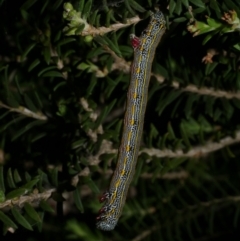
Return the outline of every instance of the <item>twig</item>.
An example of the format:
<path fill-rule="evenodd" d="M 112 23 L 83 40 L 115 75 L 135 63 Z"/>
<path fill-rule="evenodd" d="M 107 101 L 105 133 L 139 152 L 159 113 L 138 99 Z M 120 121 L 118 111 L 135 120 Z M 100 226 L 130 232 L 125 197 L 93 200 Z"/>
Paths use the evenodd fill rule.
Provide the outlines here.
<path fill-rule="evenodd" d="M 107 33 L 112 31 L 116 31 L 122 28 L 124 28 L 130 26 L 130 25 L 138 23 L 141 19 L 137 16 L 135 16 L 135 17 L 127 19 L 126 23 L 119 23 L 113 24 L 108 27 L 102 27 L 96 28 L 90 25 L 86 25 L 84 26 L 88 26 L 79 34 L 83 36 L 92 35 L 94 36 L 99 35 L 103 35 Z"/>
<path fill-rule="evenodd" d="M 90 119 L 93 121 L 97 121 L 96 120 L 98 116 L 99 115 L 90 108 L 89 109 L 89 105 L 86 99 L 82 97 L 80 100 L 80 103 L 84 110 L 91 113 L 90 115 Z M 99 125 L 97 129 L 94 130 L 90 129 L 85 133 L 90 137 L 93 142 L 96 142 L 97 140 L 97 135 L 99 134 L 103 134 L 103 129 L 102 125 Z M 81 118 L 80 116 L 79 118 Z"/>
<path fill-rule="evenodd" d="M 131 62 L 128 62 L 124 59 L 116 55 L 117 54 L 113 51 L 107 46 L 103 46 L 104 49 L 113 57 L 114 61 L 114 62 L 111 67 L 111 71 L 118 70 L 119 70 L 127 74 L 131 71 L 130 70 Z"/>
<path fill-rule="evenodd" d="M 188 92 L 196 93 L 200 95 L 207 95 L 212 96 L 218 98 L 225 98 L 230 99 L 235 98 L 240 99 L 240 92 L 229 92 L 220 90 L 216 90 L 210 87 L 207 88 L 205 87 L 198 88 L 197 86 L 191 84 L 183 88 L 181 88 L 179 83 L 176 81 L 172 81 L 172 85 L 171 86 L 177 89 L 180 89 L 181 91 Z M 165 80 L 162 76 L 154 74 L 152 74 L 157 80 L 159 83 L 163 83 Z"/>
<path fill-rule="evenodd" d="M 140 155 L 143 153 L 147 153 L 150 157 L 155 156 L 159 158 L 179 158 L 183 157 L 196 158 L 206 155 L 223 148 L 236 143 L 240 142 L 240 131 L 238 131 L 235 138 L 233 138 L 229 136 L 222 139 L 218 142 L 211 142 L 209 141 L 206 145 L 193 147 L 192 149 L 185 153 L 181 150 L 171 151 L 173 150 L 167 149 L 162 150 L 155 148 L 145 148 L 140 151 L 139 154 Z M 89 156 L 88 159 L 90 165 L 97 165 L 101 162 L 100 157 L 103 154 L 117 154 L 118 150 L 113 148 L 112 147 L 112 142 L 103 139 L 101 147 L 99 148 L 99 152 L 95 155 Z M 188 177 L 188 173 L 187 173 L 181 172 L 183 173 L 176 173 L 164 175 L 158 178 L 169 179 L 183 179 Z M 146 174 L 141 175 L 144 179 L 150 177 Z M 111 175 L 112 171 L 108 172 L 110 173 L 107 172 L 107 174 Z"/>
<path fill-rule="evenodd" d="M 8 109 L 12 112 L 16 112 L 24 115 L 29 117 L 41 120 L 46 120 L 49 118 L 42 113 L 40 112 L 34 113 L 36 112 L 33 112 L 25 107 L 21 106 L 20 106 L 17 108 L 13 108 L 4 104 L 1 101 L 0 103 L 0 107 L 2 107 Z"/>
<path fill-rule="evenodd" d="M 223 138 L 217 142 L 211 142 L 209 141 L 206 145 L 193 147 L 192 149 L 185 153 L 181 149 L 174 151 L 173 151 L 169 149 L 160 150 L 156 148 L 145 148 L 140 151 L 139 154 L 146 153 L 150 156 L 155 156 L 161 158 L 163 157 L 174 158 L 189 157 L 194 158 L 209 154 L 213 152 L 233 144 L 240 142 L 240 132 L 239 130 L 236 134 L 235 138 L 230 137 L 230 136 Z M 115 154 L 119 151 L 118 150 L 112 148 L 112 142 L 105 140 L 103 140 L 101 148 L 100 147 L 99 151 L 100 152 L 95 155 L 90 157 L 89 162 L 93 165 L 98 165 L 100 161 L 99 157 L 103 154 Z"/>
<path fill-rule="evenodd" d="M 60 59 L 56 50 L 55 50 L 51 45 L 50 50 L 51 57 L 57 57 L 57 68 L 60 70 L 64 68 L 64 65 L 62 59 Z M 66 71 L 64 72 L 62 72 L 63 77 L 66 81 L 68 77 L 68 72 Z"/>
<path fill-rule="evenodd" d="M 29 195 L 25 195 L 18 197 L 20 198 L 14 199 L 16 198 L 7 200 L 2 203 L 0 203 L 0 209 L 3 209 L 10 208 L 13 206 L 17 206 L 21 208 L 22 208 L 25 203 L 30 203 L 28 204 L 34 205 L 42 200 L 47 200 L 51 196 L 54 191 L 55 193 L 56 189 L 54 188 L 52 189 L 46 190 L 45 192 L 39 193 L 30 193 Z"/>
<path fill-rule="evenodd" d="M 190 210 L 199 209 L 199 206 L 205 207 L 209 207 L 217 204 L 222 204 L 228 202 L 233 202 L 237 203 L 238 202 L 239 204 L 240 200 L 240 196 L 229 196 L 227 197 L 221 198 L 210 200 L 212 201 L 202 202 L 201 202 L 195 205 L 189 205 L 185 208 L 177 211 L 178 213 L 182 213 Z"/>
<path fill-rule="evenodd" d="M 157 226 L 154 226 L 147 230 L 140 233 L 140 235 L 139 235 L 133 239 L 131 240 L 134 241 L 139 241 L 143 240 L 148 236 L 155 231 L 160 228 L 160 227 L 156 225 Z"/>
<path fill-rule="evenodd" d="M 167 149 L 161 150 L 154 148 L 146 148 L 140 151 L 140 155 L 142 153 L 146 153 L 150 156 L 155 156 L 160 158 L 165 157 L 173 158 L 186 157 L 197 157 L 205 155 L 223 148 L 230 145 L 240 142 L 240 131 L 238 131 L 235 138 L 233 138 L 229 136 L 222 139 L 218 142 L 208 142 L 206 145 L 202 146 L 193 147 L 192 149 L 185 153 L 184 154 L 183 150 L 178 150 L 174 151 Z"/>
<path fill-rule="evenodd" d="M 96 155 L 93 155 L 89 157 L 88 158 L 89 165 L 97 165 L 101 162 L 100 157 L 103 154 L 111 154 L 109 153 L 113 154 L 117 153 L 117 149 L 113 149 L 112 146 L 112 142 L 111 142 L 107 140 L 103 140 L 101 144 L 101 148 L 100 146 L 99 151 Z"/>
<path fill-rule="evenodd" d="M 163 174 L 164 175 L 159 174 L 154 178 L 163 179 L 171 180 L 180 179 L 187 179 L 189 177 L 189 173 L 183 170 L 182 171 L 170 172 Z M 141 173 L 141 178 L 148 179 L 152 179 L 154 175 L 153 173 L 143 173 L 142 175 Z"/>

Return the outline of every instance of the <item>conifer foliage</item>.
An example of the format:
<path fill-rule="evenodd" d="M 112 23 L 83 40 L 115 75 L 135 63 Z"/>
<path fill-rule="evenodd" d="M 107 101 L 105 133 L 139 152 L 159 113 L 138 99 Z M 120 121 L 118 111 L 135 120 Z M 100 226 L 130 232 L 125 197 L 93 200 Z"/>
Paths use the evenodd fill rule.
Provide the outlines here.
<path fill-rule="evenodd" d="M 240 240 L 240 234 L 240 153 L 238 148 L 240 141 L 240 33 L 240 1 L 236 0 L 87 0 L 74 0 L 68 3 L 61 0 L 0 0 L 1 27 L 0 70 L 0 219 L 1 235 L 16 239 L 20 233 L 25 240 L 135 240 L 163 240 L 167 241 L 184 240 Z M 167 30 L 155 53 L 150 84 L 142 141 L 135 174 L 122 215 L 116 228 L 110 232 L 104 232 L 96 229 L 95 218 L 101 206 L 97 198 L 108 186 L 115 166 L 123 123 L 123 115 L 133 56 L 133 50 L 128 36 L 133 33 L 139 36 L 148 23 L 150 14 L 157 5 L 163 11 L 167 22 Z"/>

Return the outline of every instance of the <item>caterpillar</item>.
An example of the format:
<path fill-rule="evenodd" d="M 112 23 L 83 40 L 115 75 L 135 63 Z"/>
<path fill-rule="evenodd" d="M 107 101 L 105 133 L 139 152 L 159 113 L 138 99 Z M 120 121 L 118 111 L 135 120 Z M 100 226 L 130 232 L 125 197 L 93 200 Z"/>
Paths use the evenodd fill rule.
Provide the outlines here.
<path fill-rule="evenodd" d="M 99 215 L 97 218 L 97 228 L 107 231 L 110 231 L 114 229 L 117 223 L 122 211 L 130 184 L 134 174 L 139 150 L 143 127 L 144 118 L 147 100 L 148 88 L 151 73 L 152 63 L 155 53 L 156 48 L 164 33 L 166 28 L 166 24 L 164 16 L 161 11 L 158 10 L 154 13 L 152 13 L 150 22 L 147 28 L 144 30 L 139 38 L 132 34 L 130 36 L 131 40 L 131 44 L 134 50 L 134 58 L 131 70 L 131 77 L 130 84 L 128 89 L 126 109 L 124 119 L 123 133 L 118 153 L 118 158 L 117 165 L 110 184 L 109 191 L 104 193 L 100 200 L 101 202 L 105 202 L 104 206 L 99 211 Z"/>

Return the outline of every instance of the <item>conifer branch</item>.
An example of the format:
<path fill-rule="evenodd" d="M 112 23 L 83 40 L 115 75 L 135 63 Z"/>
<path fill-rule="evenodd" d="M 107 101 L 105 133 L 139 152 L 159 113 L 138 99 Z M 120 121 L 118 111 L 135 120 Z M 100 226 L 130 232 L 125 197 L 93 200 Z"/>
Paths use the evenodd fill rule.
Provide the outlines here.
<path fill-rule="evenodd" d="M 126 23 L 117 23 L 113 24 L 108 27 L 102 27 L 96 28 L 87 22 L 86 18 L 82 15 L 82 13 L 77 11 L 73 8 L 72 4 L 68 2 L 64 4 L 64 11 L 65 9 L 63 16 L 65 19 L 69 21 L 69 22 L 68 26 L 64 28 L 64 31 L 66 35 L 71 35 L 92 36 L 103 35 L 110 32 L 120 30 L 118 29 L 124 28 L 137 23 L 142 20 L 137 16 L 133 17 L 126 20 Z M 77 33 L 77 31 L 80 25 L 84 25 L 84 26 L 83 30 L 79 33 Z"/>
<path fill-rule="evenodd" d="M 180 91 L 196 93 L 200 95 L 205 95 L 212 96 L 218 98 L 224 98 L 231 99 L 233 98 L 240 99 L 240 91 L 234 92 L 219 90 L 215 90 L 214 88 L 208 87 L 202 87 L 200 88 L 192 84 L 188 85 L 187 86 L 182 88 L 178 82 L 174 80 L 173 79 L 171 86 L 174 88 L 182 90 Z M 131 64 L 122 58 L 118 57 L 112 50 L 107 47 L 104 47 L 107 52 L 110 53 L 114 60 L 114 62 L 112 65 L 111 71 L 118 70 L 122 71 L 125 73 L 129 73 Z M 163 76 L 152 73 L 152 77 L 153 75 L 161 85 L 163 83 L 165 82 L 165 78 Z M 108 73 L 108 71 L 105 71 L 105 77 Z"/>

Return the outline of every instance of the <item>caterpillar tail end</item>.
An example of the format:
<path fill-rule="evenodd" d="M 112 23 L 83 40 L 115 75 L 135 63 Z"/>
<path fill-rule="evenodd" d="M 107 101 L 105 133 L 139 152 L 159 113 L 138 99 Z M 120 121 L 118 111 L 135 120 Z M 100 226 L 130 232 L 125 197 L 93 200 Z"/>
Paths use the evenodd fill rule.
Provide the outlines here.
<path fill-rule="evenodd" d="M 117 221 L 113 220 L 102 220 L 100 215 L 98 218 L 97 216 L 97 221 L 96 225 L 98 229 L 105 231 L 112 231 L 115 227 L 117 223 Z"/>

